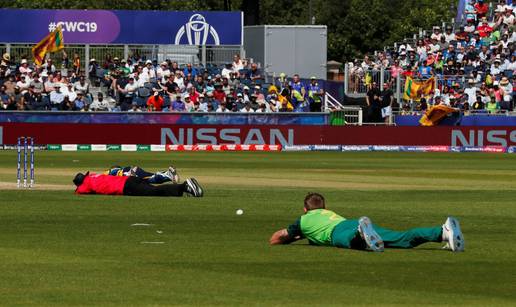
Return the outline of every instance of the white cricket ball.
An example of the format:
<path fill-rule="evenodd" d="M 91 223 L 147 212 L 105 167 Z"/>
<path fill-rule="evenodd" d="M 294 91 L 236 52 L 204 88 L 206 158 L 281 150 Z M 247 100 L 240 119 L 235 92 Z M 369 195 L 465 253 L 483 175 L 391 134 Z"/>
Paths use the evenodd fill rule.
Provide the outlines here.
<path fill-rule="evenodd" d="M 241 215 L 245 212 L 241 209 L 237 209 L 239 210 L 236 210 L 236 215 Z"/>

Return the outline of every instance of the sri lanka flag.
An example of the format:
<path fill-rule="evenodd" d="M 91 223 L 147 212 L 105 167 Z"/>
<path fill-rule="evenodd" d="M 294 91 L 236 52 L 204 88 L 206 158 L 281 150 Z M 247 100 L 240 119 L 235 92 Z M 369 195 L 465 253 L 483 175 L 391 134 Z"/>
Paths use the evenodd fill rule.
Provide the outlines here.
<path fill-rule="evenodd" d="M 32 48 L 32 52 L 35 60 L 36 65 L 40 65 L 43 63 L 45 56 L 47 52 L 55 52 L 60 50 L 64 48 L 63 35 L 61 25 L 59 25 L 55 30 L 48 35 Z"/>
<path fill-rule="evenodd" d="M 435 80 L 433 77 L 425 81 L 416 81 L 411 77 L 407 76 L 405 84 L 405 88 L 403 96 L 403 100 L 410 100 L 419 101 L 422 96 L 427 96 L 434 92 L 435 88 Z"/>

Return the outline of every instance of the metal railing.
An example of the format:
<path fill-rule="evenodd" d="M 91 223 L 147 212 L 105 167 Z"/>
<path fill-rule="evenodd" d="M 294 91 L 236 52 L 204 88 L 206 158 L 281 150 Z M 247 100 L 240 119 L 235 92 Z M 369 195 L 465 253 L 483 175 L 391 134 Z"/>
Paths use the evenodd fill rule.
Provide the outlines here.
<path fill-rule="evenodd" d="M 86 70 L 90 59 L 94 58 L 101 65 L 108 56 L 112 58 L 117 57 L 121 59 L 128 58 L 148 60 L 155 60 L 162 61 L 168 59 L 178 62 L 180 65 L 190 63 L 197 65 L 215 65 L 219 66 L 227 63 L 231 63 L 234 55 L 239 53 L 243 57 L 245 52 L 242 46 L 215 46 L 165 45 L 95 45 L 73 44 L 66 44 L 62 52 L 47 54 L 53 61 L 56 68 L 60 68 L 66 63 L 63 54 L 66 53 L 68 60 L 68 66 L 72 65 L 74 54 L 78 55 L 81 61 L 82 70 Z M 23 58 L 32 59 L 32 44 L 8 44 L 4 43 L 0 45 L 0 55 L 6 52 L 10 53 L 12 62 L 18 62 Z"/>

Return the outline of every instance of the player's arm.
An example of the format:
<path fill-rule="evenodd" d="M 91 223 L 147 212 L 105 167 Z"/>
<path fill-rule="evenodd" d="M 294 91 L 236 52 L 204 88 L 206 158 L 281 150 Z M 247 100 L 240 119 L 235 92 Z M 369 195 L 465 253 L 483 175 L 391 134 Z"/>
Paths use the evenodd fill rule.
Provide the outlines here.
<path fill-rule="evenodd" d="M 270 245 L 285 244 L 289 244 L 298 240 L 304 238 L 301 228 L 300 223 L 300 219 L 297 219 L 294 223 L 290 225 L 286 228 L 276 231 L 271 237 L 269 241 Z"/>
<path fill-rule="evenodd" d="M 289 244 L 298 240 L 302 238 L 299 236 L 295 237 L 291 237 L 288 232 L 287 229 L 282 229 L 277 231 L 271 236 L 269 242 L 271 245 L 284 244 Z"/>

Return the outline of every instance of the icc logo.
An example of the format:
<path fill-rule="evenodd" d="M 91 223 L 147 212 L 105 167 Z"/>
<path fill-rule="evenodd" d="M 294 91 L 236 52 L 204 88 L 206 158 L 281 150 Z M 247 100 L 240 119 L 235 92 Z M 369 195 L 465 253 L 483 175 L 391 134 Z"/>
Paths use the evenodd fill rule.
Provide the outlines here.
<path fill-rule="evenodd" d="M 179 45 L 181 40 L 186 33 L 187 40 L 189 45 L 205 45 L 208 39 L 208 36 L 211 35 L 213 39 L 214 45 L 220 45 L 220 40 L 217 31 L 210 25 L 206 22 L 204 17 L 200 14 L 195 14 L 190 17 L 189 22 L 182 26 L 177 33 L 175 37 L 175 44 Z"/>

